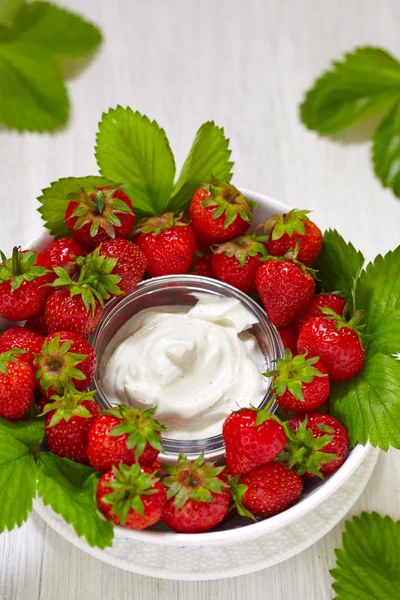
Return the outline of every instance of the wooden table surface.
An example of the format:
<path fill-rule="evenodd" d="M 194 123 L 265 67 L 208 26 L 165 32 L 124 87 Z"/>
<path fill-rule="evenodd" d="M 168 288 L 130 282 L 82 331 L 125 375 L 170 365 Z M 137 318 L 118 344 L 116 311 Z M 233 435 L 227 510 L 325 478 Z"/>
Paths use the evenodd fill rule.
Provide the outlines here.
<path fill-rule="evenodd" d="M 314 218 L 321 227 L 335 227 L 370 258 L 397 246 L 400 239 L 400 202 L 388 191 L 384 191 L 371 171 L 369 142 L 363 141 L 363 134 L 340 140 L 322 139 L 300 126 L 297 107 L 305 90 L 330 61 L 358 45 L 379 45 L 400 56 L 400 4 L 395 0 L 195 0 L 65 0 L 59 3 L 83 13 L 101 26 L 106 39 L 95 60 L 86 65 L 80 75 L 70 79 L 69 88 L 73 107 L 69 127 L 53 135 L 31 135 L 0 130 L 0 157 L 2 184 L 1 248 L 8 253 L 14 244 L 27 244 L 42 227 L 35 203 L 41 189 L 60 177 L 96 174 L 93 149 L 97 124 L 102 112 L 119 104 L 128 105 L 157 120 L 167 131 L 177 162 L 181 164 L 199 125 L 210 118 L 224 127 L 231 140 L 235 164 L 234 183 L 278 198 L 293 206 L 314 210 Z M 162 581 L 129 574 L 106 565 L 74 548 L 35 516 L 20 529 L 0 536 L 0 600 L 85 600 L 91 598 L 125 600 L 209 600 L 216 599 L 327 600 L 332 598 L 329 570 L 334 564 L 334 548 L 340 545 L 343 522 L 316 545 L 289 561 L 255 574 L 218 582 L 183 583 Z M 394 451 L 382 456 L 366 490 L 351 512 L 376 510 L 400 519 L 400 452 Z"/>

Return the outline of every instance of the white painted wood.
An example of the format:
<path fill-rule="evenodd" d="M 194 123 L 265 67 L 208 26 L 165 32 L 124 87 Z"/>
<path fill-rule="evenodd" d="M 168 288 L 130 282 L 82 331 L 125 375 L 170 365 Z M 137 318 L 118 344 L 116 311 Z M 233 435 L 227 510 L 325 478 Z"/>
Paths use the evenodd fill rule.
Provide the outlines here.
<path fill-rule="evenodd" d="M 79 76 L 68 81 L 73 112 L 67 129 L 51 136 L 0 131 L 0 159 L 2 178 L 2 217 L 0 221 L 0 245 L 7 253 L 15 243 L 23 245 L 35 236 L 40 226 L 35 197 L 52 181 L 60 177 L 97 173 L 93 150 L 97 122 L 102 111 L 117 104 L 128 105 L 154 118 L 165 128 L 180 166 L 198 126 L 209 118 L 226 127 L 233 151 L 236 184 L 260 191 L 296 206 L 313 209 L 315 220 L 323 227 L 336 227 L 370 258 L 399 245 L 400 200 L 383 190 L 371 171 L 369 142 L 351 143 L 319 138 L 299 124 L 297 107 L 306 88 L 331 60 L 357 45 L 381 45 L 400 57 L 400 4 L 395 0 L 250 0 L 112 0 L 64 0 L 63 5 L 81 12 L 101 25 L 106 40 L 98 55 Z M 96 597 L 123 600 L 166 600 L 171 598 L 205 600 L 267 597 L 276 600 L 326 600 L 332 597 L 328 570 L 334 565 L 334 548 L 340 544 L 341 524 L 320 542 L 292 560 L 257 574 L 219 582 L 197 583 L 164 582 L 129 574 L 105 565 L 72 547 L 34 516 L 20 530 L 0 536 L 0 600 L 84 600 Z M 382 457 L 367 489 L 351 513 L 373 509 L 400 519 L 400 453 L 393 451 Z"/>

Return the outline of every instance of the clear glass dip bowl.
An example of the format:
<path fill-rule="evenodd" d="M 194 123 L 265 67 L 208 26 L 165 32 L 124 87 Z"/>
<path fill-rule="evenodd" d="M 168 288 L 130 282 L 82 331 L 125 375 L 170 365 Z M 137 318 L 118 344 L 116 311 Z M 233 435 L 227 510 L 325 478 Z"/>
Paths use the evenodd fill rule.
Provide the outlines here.
<path fill-rule="evenodd" d="M 150 279 L 140 283 L 134 291 L 120 299 L 115 299 L 107 305 L 100 323 L 91 341 L 98 359 L 98 366 L 92 387 L 98 390 L 96 400 L 103 410 L 109 408 L 110 404 L 102 388 L 100 374 L 111 353 L 107 348 L 118 330 L 132 317 L 143 309 L 162 306 L 194 306 L 197 301 L 195 294 L 204 293 L 211 295 L 238 299 L 246 308 L 256 316 L 258 322 L 248 331 L 254 335 L 264 356 L 266 370 L 272 370 L 276 359 L 282 357 L 284 350 L 283 345 L 277 330 L 269 321 L 263 309 L 250 297 L 233 287 L 213 279 L 191 275 L 172 275 Z M 224 446 L 222 434 L 202 439 L 188 440 L 169 439 L 167 432 L 163 438 L 163 446 L 165 453 L 160 455 L 161 460 L 174 462 L 181 451 L 193 459 L 203 451 L 207 459 L 218 460 L 223 458 Z M 265 407 L 273 395 L 269 379 L 269 385 L 259 407 Z M 273 412 L 276 408 L 274 404 L 269 408 Z"/>

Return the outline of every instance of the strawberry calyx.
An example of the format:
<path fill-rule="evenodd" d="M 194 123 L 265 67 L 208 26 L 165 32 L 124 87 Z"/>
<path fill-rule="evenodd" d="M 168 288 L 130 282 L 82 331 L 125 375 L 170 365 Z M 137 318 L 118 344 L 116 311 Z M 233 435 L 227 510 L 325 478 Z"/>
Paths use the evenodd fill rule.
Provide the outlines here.
<path fill-rule="evenodd" d="M 67 200 L 78 203 L 76 207 L 68 218 L 78 218 L 74 226 L 74 230 L 80 229 L 85 225 L 90 224 L 90 236 L 95 238 L 100 228 L 104 230 L 110 238 L 115 239 L 115 231 L 114 227 L 121 227 L 121 222 L 116 214 L 128 214 L 133 215 L 133 212 L 125 202 L 113 196 L 116 191 L 122 189 L 123 186 L 119 185 L 113 187 L 97 188 L 87 194 L 83 186 L 78 193 L 74 192 L 67 195 Z"/>
<path fill-rule="evenodd" d="M 284 262 L 288 261 L 293 263 L 300 268 L 302 272 L 307 273 L 314 279 L 318 279 L 317 275 L 319 270 L 317 270 L 305 265 L 296 259 L 299 251 L 299 242 L 296 242 L 295 248 L 287 251 L 284 256 L 275 256 L 267 255 L 260 258 L 260 262 L 273 261 Z"/>
<path fill-rule="evenodd" d="M 362 329 L 365 327 L 365 324 L 360 325 L 359 323 L 364 315 L 364 310 L 357 310 L 352 317 L 348 321 L 345 316 L 340 315 L 330 308 L 326 307 L 319 307 L 322 313 L 325 318 L 336 321 L 336 328 L 338 331 L 344 327 L 351 330 L 355 331 L 360 337 L 363 337 Z M 343 313 L 346 314 L 348 308 L 347 304 Z"/>
<path fill-rule="evenodd" d="M 254 425 L 257 427 L 263 423 L 268 420 L 273 420 L 282 425 L 283 424 L 279 417 L 269 411 L 274 400 L 272 397 L 267 404 L 262 408 L 258 408 L 251 405 L 247 407 L 243 407 L 231 412 L 238 413 L 250 410 L 256 412 L 257 414 L 256 420 Z"/>
<path fill-rule="evenodd" d="M 298 400 L 304 402 L 304 394 L 302 388 L 302 383 L 311 383 L 315 377 L 327 377 L 327 374 L 323 374 L 313 366 L 319 359 L 318 355 L 307 359 L 307 353 L 301 355 L 297 355 L 293 358 L 291 351 L 287 348 L 283 358 L 276 360 L 276 369 L 263 374 L 266 377 L 274 377 L 272 384 L 275 394 L 280 398 L 287 390 Z"/>
<path fill-rule="evenodd" d="M 260 236 L 256 237 L 253 233 L 253 235 L 245 235 L 219 245 L 213 248 L 213 252 L 219 254 L 223 254 L 229 257 L 236 257 L 240 267 L 243 267 L 248 256 L 255 257 L 260 255 L 264 257 L 267 253 L 266 246 L 262 243 L 268 239 L 264 236 Z"/>
<path fill-rule="evenodd" d="M 117 516 L 121 524 L 124 525 L 130 511 L 133 510 L 140 515 L 144 515 L 144 505 L 141 496 L 148 495 L 152 495 L 159 492 L 154 486 L 160 479 L 152 473 L 143 472 L 139 463 L 134 463 L 131 467 L 120 463 L 118 468 L 113 465 L 112 469 L 115 479 L 107 482 L 107 487 L 111 488 L 112 492 L 103 497 L 102 501 L 112 506 L 111 513 Z"/>
<path fill-rule="evenodd" d="M 177 214 L 177 215 L 173 212 L 168 212 L 161 215 L 151 217 L 142 221 L 135 230 L 135 233 L 142 233 L 146 234 L 151 233 L 156 236 L 160 234 L 163 230 L 171 228 L 177 226 L 181 227 L 184 226 L 188 226 L 188 222 L 182 220 L 182 213 Z"/>
<path fill-rule="evenodd" d="M 21 251 L 20 247 L 14 247 L 12 251 L 12 256 L 9 260 L 1 250 L 0 253 L 0 257 L 3 262 L 0 265 L 0 282 L 9 281 L 11 282 L 11 292 L 12 292 L 19 288 L 24 281 L 34 281 L 35 279 L 44 275 L 50 271 L 44 267 L 38 266 L 34 266 L 38 256 L 38 253 L 32 250 L 24 252 Z"/>
<path fill-rule="evenodd" d="M 69 288 L 71 297 L 77 295 L 81 295 L 86 310 L 92 309 L 93 314 L 95 310 L 97 301 L 102 306 L 104 306 L 104 301 L 110 299 L 112 295 L 120 295 L 124 292 L 117 286 L 121 279 L 119 275 L 111 274 L 117 263 L 118 258 L 109 258 L 100 254 L 100 249 L 99 247 L 84 257 L 82 256 L 78 257 L 77 263 L 80 268 L 78 279 L 72 279 L 68 272 L 62 267 L 55 267 L 54 270 L 58 277 L 54 282 L 48 285 L 56 288 L 61 287 L 65 287 Z"/>
<path fill-rule="evenodd" d="M 228 475 L 227 478 L 230 489 L 232 503 L 228 510 L 235 508 L 239 515 L 245 517 L 252 519 L 253 521 L 257 521 L 253 513 L 244 507 L 243 500 L 244 494 L 248 491 L 248 486 L 240 482 L 240 476 L 233 476 Z"/>
<path fill-rule="evenodd" d="M 285 462 L 289 467 L 294 469 L 299 476 L 303 475 L 308 472 L 317 477 L 322 478 L 321 467 L 324 464 L 338 459 L 337 455 L 320 451 L 331 442 L 334 436 L 331 428 L 325 424 L 319 424 L 318 428 L 325 434 L 314 439 L 312 430 L 307 428 L 308 418 L 305 416 L 296 433 L 289 427 L 285 423 L 285 431 L 288 438 L 285 449 L 277 458 L 276 460 L 280 462 Z"/>
<path fill-rule="evenodd" d="M 94 397 L 96 391 L 88 392 L 80 392 L 71 386 L 69 386 L 64 388 L 62 395 L 53 395 L 48 403 L 44 406 L 43 410 L 39 416 L 44 416 L 50 412 L 55 411 L 46 427 L 53 427 L 63 419 L 67 424 L 73 416 L 78 416 L 82 418 L 92 418 L 93 416 L 87 408 L 83 404 L 83 402 L 95 402 Z"/>
<path fill-rule="evenodd" d="M 280 239 L 285 234 L 291 237 L 296 233 L 300 235 L 305 235 L 305 230 L 304 221 L 309 221 L 308 214 L 312 211 L 306 210 L 293 209 L 287 213 L 281 214 L 276 214 L 269 217 L 257 227 L 262 227 L 265 233 L 271 230 L 271 237 L 273 241 Z"/>
<path fill-rule="evenodd" d="M 15 349 L 11 349 L 7 351 L 0 354 L 0 373 L 4 375 L 8 375 L 7 365 L 8 363 L 17 362 L 20 355 L 24 354 L 28 351 L 16 348 Z"/>
<path fill-rule="evenodd" d="M 225 214 L 224 228 L 226 228 L 234 222 L 238 215 L 246 222 L 250 223 L 252 218 L 252 211 L 258 206 L 249 200 L 236 188 L 230 184 L 223 182 L 213 182 L 207 183 L 202 186 L 205 190 L 211 192 L 211 196 L 203 201 L 202 205 L 206 207 L 215 207 L 212 217 L 213 221 Z"/>
<path fill-rule="evenodd" d="M 115 437 L 128 434 L 126 444 L 129 449 L 135 448 L 135 458 L 137 461 L 145 449 L 146 443 L 158 451 L 162 451 L 160 433 L 168 429 L 156 419 L 153 416 L 157 408 L 152 408 L 145 410 L 138 409 L 122 404 L 117 407 L 102 412 L 103 415 L 112 415 L 123 421 L 119 424 L 114 426 L 108 434 Z"/>
<path fill-rule="evenodd" d="M 60 344 L 60 333 L 57 333 L 50 341 L 44 340 L 41 353 L 35 353 L 35 367 L 36 365 L 35 378 L 46 392 L 51 385 L 58 393 L 62 393 L 63 389 L 71 383 L 72 379 L 81 380 L 85 380 L 86 377 L 83 372 L 75 367 L 87 358 L 87 354 L 74 353 L 69 351 L 73 342 L 70 339 Z"/>
<path fill-rule="evenodd" d="M 221 494 L 224 489 L 229 487 L 228 483 L 217 476 L 223 472 L 226 467 L 216 467 L 214 462 L 208 462 L 204 460 L 204 450 L 201 455 L 192 462 L 182 453 L 179 455 L 177 463 L 173 465 L 162 463 L 163 471 L 168 475 L 163 480 L 163 484 L 168 488 L 167 495 L 167 499 L 174 498 L 175 507 L 178 509 L 182 508 L 189 499 L 198 502 L 211 503 L 215 501 L 211 493 Z"/>

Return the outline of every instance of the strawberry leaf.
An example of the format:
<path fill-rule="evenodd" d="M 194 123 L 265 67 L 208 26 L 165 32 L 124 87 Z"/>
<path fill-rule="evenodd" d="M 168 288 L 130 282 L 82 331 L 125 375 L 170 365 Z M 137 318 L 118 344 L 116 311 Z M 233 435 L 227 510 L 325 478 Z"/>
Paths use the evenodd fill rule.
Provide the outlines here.
<path fill-rule="evenodd" d="M 192 146 L 183 166 L 178 180 L 175 185 L 168 204 L 168 210 L 175 211 L 186 207 L 190 202 L 194 193 L 199 186 L 206 182 L 220 180 L 226 182 L 231 181 L 233 163 L 229 160 L 231 153 L 229 149 L 229 140 L 225 137 L 223 128 L 218 127 L 212 122 L 206 122 L 199 128 Z"/>
<path fill-rule="evenodd" d="M 362 47 L 357 49 L 352 53 L 346 54 L 343 60 L 334 62 L 333 68 L 316 81 L 312 89 L 308 91 L 300 108 L 300 116 L 302 121 L 307 127 L 324 135 L 336 133 L 382 108 L 387 107 L 400 96 L 400 63 L 388 53 L 380 48 L 368 47 Z"/>
<path fill-rule="evenodd" d="M 397 102 L 390 111 L 383 119 L 379 125 L 373 137 L 373 146 L 372 153 L 374 169 L 377 176 L 380 180 L 384 187 L 391 188 L 398 197 L 400 197 L 400 102 Z"/>
<path fill-rule="evenodd" d="M 90 545 L 104 548 L 112 545 L 113 531 L 113 525 L 110 521 L 106 521 L 99 512 L 95 498 L 95 491 L 98 479 L 98 475 L 91 467 L 73 462 L 68 459 L 58 457 L 50 452 L 40 453 L 38 471 L 38 492 L 45 505 L 50 505 L 55 512 L 63 516 L 66 521 L 72 525 L 79 536 L 84 536 Z"/>
<path fill-rule="evenodd" d="M 102 187 L 110 184 L 110 181 L 98 176 L 76 177 L 63 178 L 50 184 L 50 187 L 42 190 L 42 194 L 38 199 L 40 206 L 38 210 L 41 215 L 46 227 L 53 236 L 57 237 L 66 236 L 70 236 L 71 234 L 64 222 L 64 216 L 69 200 L 66 195 L 78 192 L 82 186 L 89 191 L 95 187 Z"/>
<path fill-rule="evenodd" d="M 336 600 L 392 600 L 399 599 L 400 529 L 400 521 L 394 522 L 389 516 L 381 517 L 375 512 L 370 514 L 363 512 L 360 517 L 355 517 L 350 521 L 346 521 L 343 537 L 343 549 L 335 549 L 337 566 L 329 572 L 335 580 L 332 586 L 336 594 Z"/>
<path fill-rule="evenodd" d="M 348 300 L 352 297 L 355 284 L 357 282 L 359 273 L 364 263 L 364 257 L 362 253 L 356 250 L 350 242 L 346 243 L 340 234 L 335 230 L 330 229 L 325 231 L 323 239 L 323 247 L 315 265 L 322 290 L 327 292 L 338 291 Z"/>
<path fill-rule="evenodd" d="M 145 116 L 128 108 L 118 107 L 103 114 L 97 135 L 96 158 L 102 175 L 116 181 L 129 184 L 125 191 L 130 197 L 135 210 L 143 215 L 152 215 L 161 214 L 166 211 L 170 194 L 172 190 L 175 173 L 175 162 L 168 140 L 164 131 L 155 121 L 151 121 Z"/>
<path fill-rule="evenodd" d="M 35 407 L 33 407 L 29 414 L 23 419 L 16 421 L 10 421 L 0 417 L 0 435 L 8 435 L 17 440 L 29 448 L 36 448 L 40 446 L 44 438 L 45 433 L 44 428 L 44 421 L 37 418 L 37 411 Z"/>
<path fill-rule="evenodd" d="M 19 526 L 27 519 L 28 515 L 32 508 L 32 503 L 36 488 L 36 465 L 33 457 L 28 447 L 15 437 L 4 432 L 3 428 L 0 429 L 0 533 L 6 529 L 11 530 L 15 526 Z"/>
<path fill-rule="evenodd" d="M 37 1 L 30 4 L 25 4 L 15 26 L 13 34 L 17 39 L 37 44 L 51 53 L 60 56 L 80 57 L 93 50 L 101 41 L 101 33 L 94 25 L 86 21 L 78 15 L 48 2 Z"/>
<path fill-rule="evenodd" d="M 0 4 L 0 25 L 7 27 L 11 27 L 14 23 L 20 12 L 24 4 L 24 0 L 3 0 Z"/>

